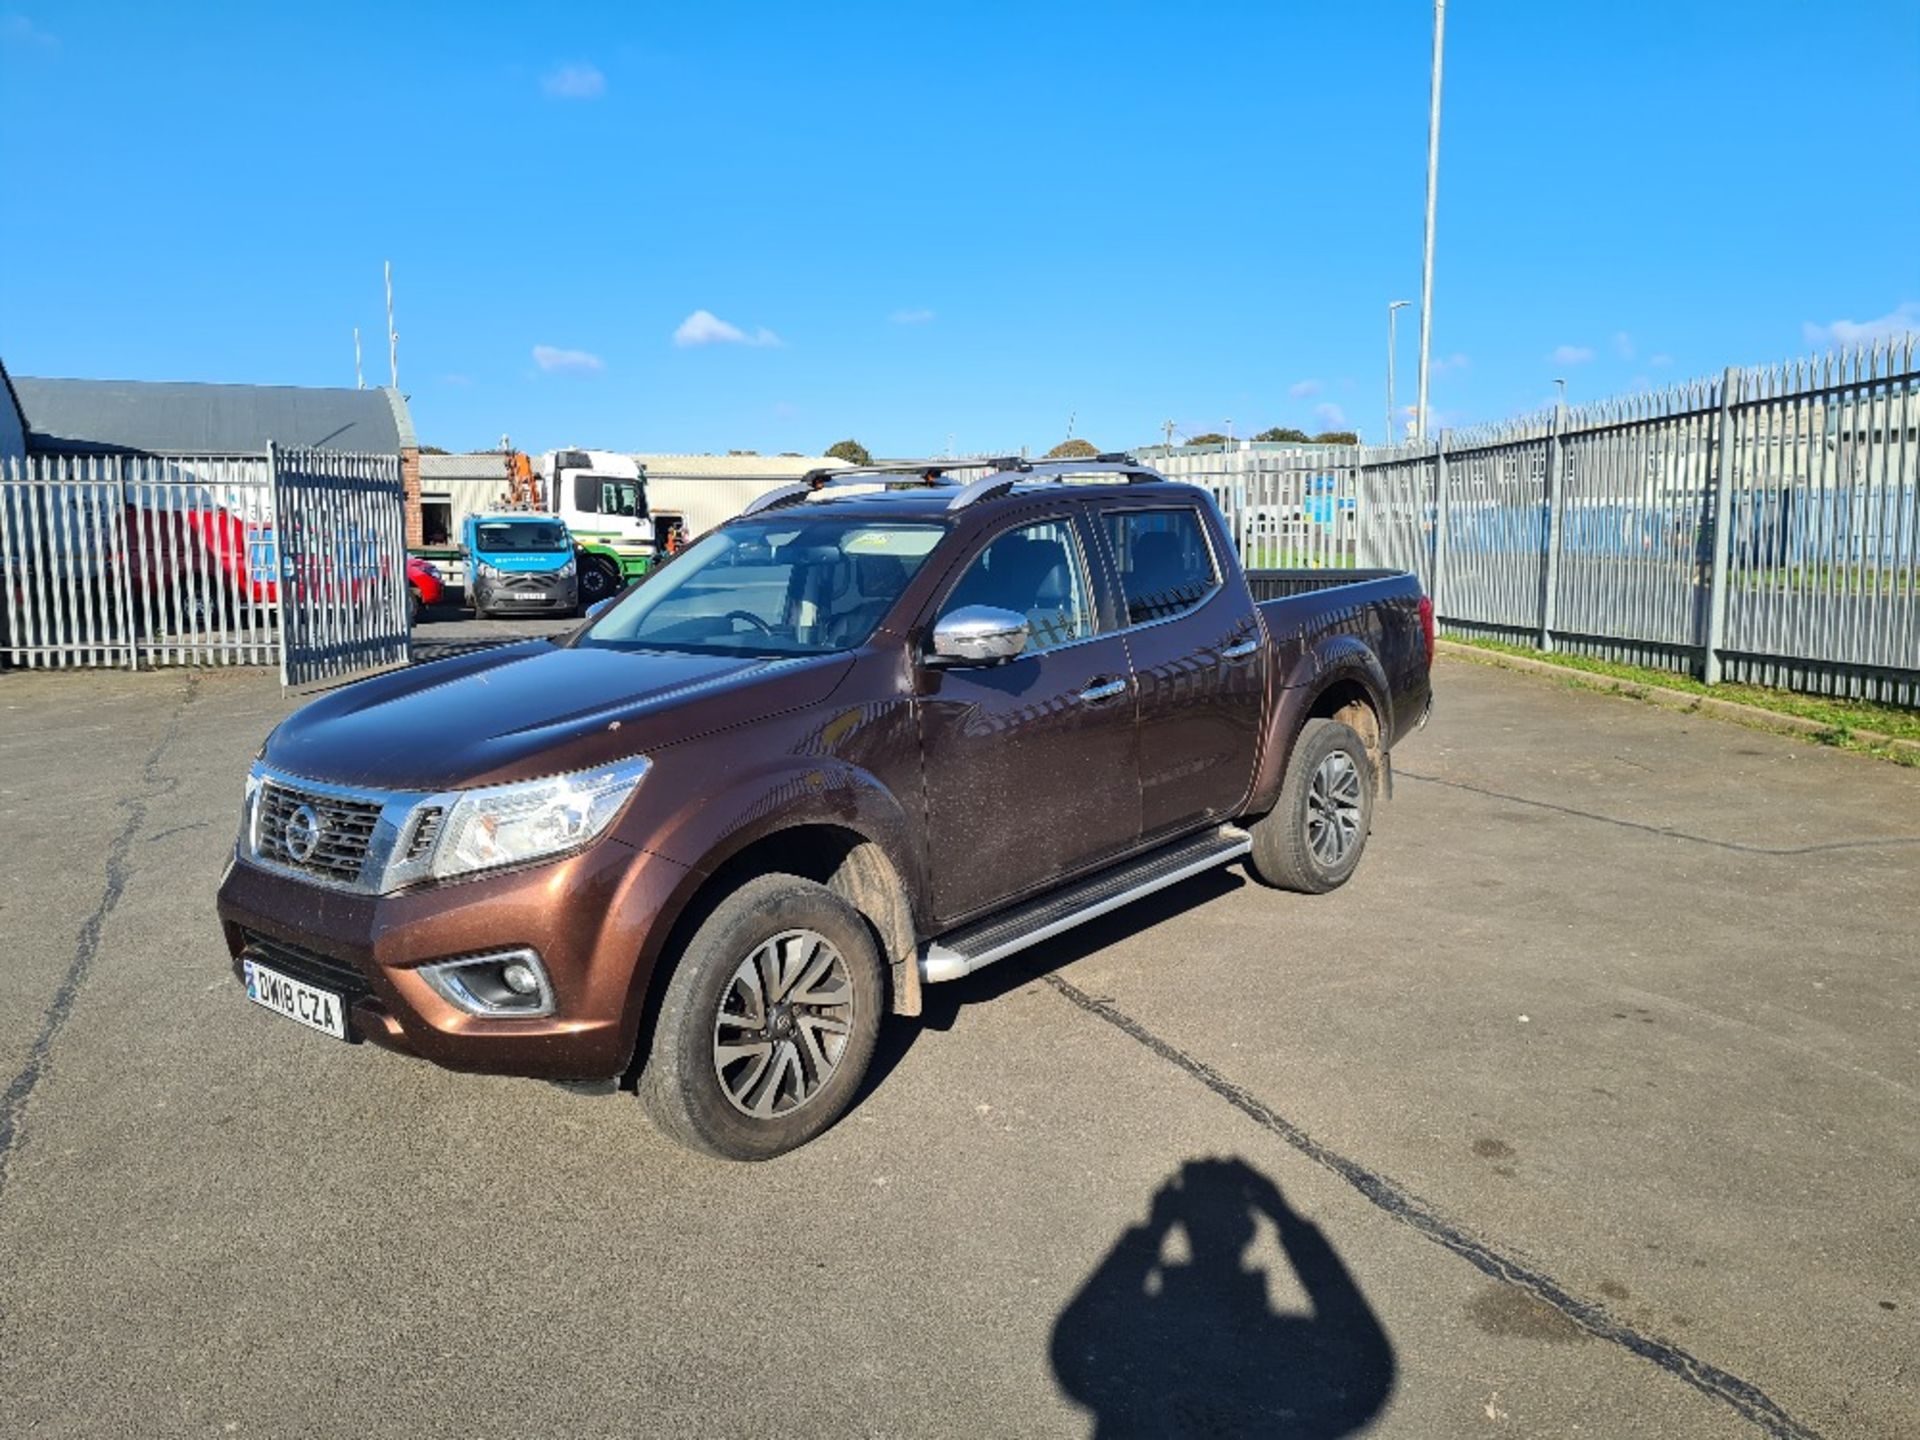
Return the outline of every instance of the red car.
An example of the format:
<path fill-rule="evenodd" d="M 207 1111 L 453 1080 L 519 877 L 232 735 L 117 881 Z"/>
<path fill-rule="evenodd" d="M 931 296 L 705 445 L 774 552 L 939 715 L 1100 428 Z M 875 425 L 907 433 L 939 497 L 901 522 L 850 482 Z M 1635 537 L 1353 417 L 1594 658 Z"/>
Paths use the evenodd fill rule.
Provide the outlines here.
<path fill-rule="evenodd" d="M 406 565 L 406 571 L 410 594 L 409 609 L 409 624 L 418 624 L 426 608 L 442 603 L 445 597 L 446 585 L 441 571 L 431 562 L 409 554 Z"/>

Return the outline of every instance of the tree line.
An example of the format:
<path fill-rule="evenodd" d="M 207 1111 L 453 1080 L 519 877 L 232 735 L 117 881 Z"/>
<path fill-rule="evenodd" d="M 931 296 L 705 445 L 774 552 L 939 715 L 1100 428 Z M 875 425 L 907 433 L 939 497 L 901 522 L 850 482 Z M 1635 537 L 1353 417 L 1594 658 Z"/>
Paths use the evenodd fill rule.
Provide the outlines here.
<path fill-rule="evenodd" d="M 1274 427 L 1250 437 L 1256 442 L 1301 444 L 1356 445 L 1360 443 L 1359 435 L 1351 430 L 1327 431 L 1312 435 L 1296 428 Z M 1096 445 L 1077 437 L 1060 442 L 1045 453 L 1045 459 L 1091 459 L 1101 453 Z M 860 467 L 874 463 L 867 448 L 855 439 L 847 438 L 828 447 L 824 454 Z M 1225 434 L 1210 432 L 1190 437 L 1186 443 L 1193 446 L 1222 445 L 1229 443 Z"/>

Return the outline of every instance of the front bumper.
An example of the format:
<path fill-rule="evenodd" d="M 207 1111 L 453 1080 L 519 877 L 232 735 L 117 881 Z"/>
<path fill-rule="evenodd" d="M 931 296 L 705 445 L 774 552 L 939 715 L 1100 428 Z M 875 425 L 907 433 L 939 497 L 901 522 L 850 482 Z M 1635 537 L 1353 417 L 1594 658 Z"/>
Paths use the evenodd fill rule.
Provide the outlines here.
<path fill-rule="evenodd" d="M 673 862 L 607 838 L 578 855 L 522 869 L 383 896 L 336 891 L 265 871 L 236 859 L 219 891 L 218 913 L 234 968 L 249 948 L 265 963 L 348 995 L 350 1035 L 454 1069 L 555 1079 L 603 1079 L 621 1074 L 632 1056 L 646 982 L 665 937 L 662 921 L 690 872 Z M 422 964 L 517 946 L 532 947 L 543 959 L 555 993 L 555 1013 L 541 1018 L 484 1018 L 468 1015 L 446 1000 L 418 973 Z"/>
<path fill-rule="evenodd" d="M 577 577 L 569 577 L 563 581 L 551 581 L 536 587 L 517 587 L 509 581 L 480 577 L 475 583 L 476 602 L 482 607 L 501 614 L 517 612 L 538 613 L 569 612 L 577 608 L 579 601 Z"/>

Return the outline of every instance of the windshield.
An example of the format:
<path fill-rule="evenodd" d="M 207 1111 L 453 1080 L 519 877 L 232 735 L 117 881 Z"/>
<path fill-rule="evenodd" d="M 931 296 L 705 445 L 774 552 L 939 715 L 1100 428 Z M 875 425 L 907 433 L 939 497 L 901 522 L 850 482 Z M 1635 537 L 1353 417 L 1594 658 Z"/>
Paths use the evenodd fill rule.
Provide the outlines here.
<path fill-rule="evenodd" d="M 614 647 L 750 655 L 807 655 L 852 648 L 866 641 L 944 533 L 942 527 L 827 518 L 783 519 L 733 526 L 707 534 L 593 625 L 579 643 Z"/>
<path fill-rule="evenodd" d="M 543 552 L 571 550 L 571 539 L 566 526 L 560 522 L 545 520 L 484 521 L 477 525 L 477 548 L 482 552 Z"/>

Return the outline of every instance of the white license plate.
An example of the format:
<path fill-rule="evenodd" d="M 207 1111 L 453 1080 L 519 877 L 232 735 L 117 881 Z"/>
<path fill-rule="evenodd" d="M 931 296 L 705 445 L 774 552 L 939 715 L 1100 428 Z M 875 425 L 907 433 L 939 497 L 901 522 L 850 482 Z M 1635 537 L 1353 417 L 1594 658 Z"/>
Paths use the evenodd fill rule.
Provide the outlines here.
<path fill-rule="evenodd" d="M 546 602 L 550 597 L 546 592 L 513 592 L 507 598 L 514 601 L 531 602 Z"/>
<path fill-rule="evenodd" d="M 318 988 L 275 971 L 250 959 L 243 959 L 243 976 L 248 997 L 256 1003 L 298 1023 L 346 1041 L 345 1000 L 338 993 Z"/>

